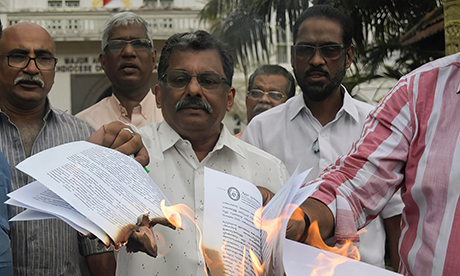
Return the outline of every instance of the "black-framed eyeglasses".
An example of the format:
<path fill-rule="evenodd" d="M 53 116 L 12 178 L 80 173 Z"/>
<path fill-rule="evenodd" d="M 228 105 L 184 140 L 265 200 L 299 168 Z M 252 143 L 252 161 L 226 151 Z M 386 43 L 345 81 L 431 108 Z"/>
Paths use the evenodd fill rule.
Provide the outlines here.
<path fill-rule="evenodd" d="M 296 45 L 292 46 L 296 58 L 311 58 L 315 53 L 318 49 L 323 58 L 334 60 L 339 58 L 342 52 L 345 48 L 345 45 L 341 44 L 332 44 L 328 45 L 319 46 L 305 45 Z"/>
<path fill-rule="evenodd" d="M 213 90 L 218 89 L 221 85 L 223 83 L 227 85 L 230 85 L 227 80 L 219 75 L 220 74 L 210 72 L 206 73 L 202 73 L 195 75 L 191 75 L 185 71 L 179 70 L 173 70 L 164 74 L 160 79 L 171 88 L 180 89 L 186 88 L 192 78 L 192 77 L 196 77 L 198 82 L 202 88 L 209 90 Z"/>
<path fill-rule="evenodd" d="M 246 94 L 250 97 L 255 99 L 259 99 L 263 97 L 264 95 L 268 95 L 268 97 L 277 102 L 281 101 L 285 96 L 283 93 L 276 91 L 263 91 L 259 89 L 252 89 Z"/>
<path fill-rule="evenodd" d="M 104 51 L 119 52 L 123 50 L 126 46 L 127 44 L 131 44 L 131 45 L 136 51 L 139 50 L 152 50 L 153 48 L 152 42 L 148 39 L 141 39 L 125 40 L 115 39 L 113 40 L 109 40 L 107 44 L 104 49 Z"/>
<path fill-rule="evenodd" d="M 6 55 L 6 56 L 8 60 L 8 65 L 11 67 L 21 69 L 27 68 L 29 64 L 32 59 L 35 63 L 35 65 L 39 70 L 46 71 L 50 71 L 54 70 L 56 65 L 58 61 L 58 59 L 54 57 L 37 57 L 33 58 L 27 55 L 17 54 L 8 54 L 10 55 Z"/>

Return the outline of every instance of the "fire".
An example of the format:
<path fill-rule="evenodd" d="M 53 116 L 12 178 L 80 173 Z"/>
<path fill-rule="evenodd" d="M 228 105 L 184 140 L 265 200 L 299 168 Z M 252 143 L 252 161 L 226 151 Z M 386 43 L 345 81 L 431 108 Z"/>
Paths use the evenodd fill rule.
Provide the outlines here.
<path fill-rule="evenodd" d="M 267 233 L 266 241 L 267 243 L 274 240 L 278 234 L 280 230 L 283 219 L 289 219 L 290 217 L 282 214 L 288 214 L 291 208 L 299 210 L 295 204 L 289 204 L 284 207 L 282 212 L 280 216 L 274 219 L 268 220 L 267 219 L 262 222 L 261 218 L 265 207 L 262 207 L 256 210 L 253 220 L 254 225 L 259 229 Z M 293 217 L 296 213 L 294 212 Z M 302 218 L 303 220 L 303 215 Z"/>
<path fill-rule="evenodd" d="M 271 220 L 264 220 L 263 224 L 261 219 L 264 207 L 257 210 L 253 220 L 254 225 L 267 233 L 267 243 L 276 238 L 280 230 L 281 224 L 283 219 L 303 220 L 303 211 L 294 204 L 290 204 L 284 207 L 283 211 L 279 217 Z M 322 250 L 351 258 L 360 261 L 360 255 L 356 246 L 350 241 L 345 242 L 345 244 L 339 247 L 331 247 L 325 244 L 320 234 L 318 225 L 315 220 L 310 226 L 308 230 L 308 235 L 306 243 Z M 336 267 L 346 261 L 343 258 L 335 257 L 330 254 L 320 254 L 313 263 L 315 263 L 315 269 L 313 270 L 311 275 L 320 276 L 318 275 L 324 276 L 333 275 Z M 250 253 L 252 263 L 256 274 L 256 276 L 263 275 L 265 264 L 261 264 L 256 256 L 251 249 Z M 290 212 L 288 211 L 294 209 L 294 211 Z"/>
<path fill-rule="evenodd" d="M 265 265 L 266 264 L 261 264 L 258 258 L 251 248 L 250 247 L 249 251 L 252 264 L 256 276 L 262 276 L 264 271 Z"/>
<path fill-rule="evenodd" d="M 243 256 L 241 262 L 239 271 L 239 275 L 237 276 L 244 276 L 245 265 L 246 253 L 246 246 L 244 246 L 243 249 Z"/>
<path fill-rule="evenodd" d="M 339 265 L 345 262 L 345 258 L 339 258 L 331 256 L 329 256 L 323 253 L 322 253 L 318 255 L 318 257 L 314 260 L 315 266 L 315 267 L 311 272 L 310 276 L 327 276 L 331 275 L 332 276 L 334 273 L 335 268 Z"/>
<path fill-rule="evenodd" d="M 263 207 L 258 209 L 255 214 L 253 220 L 254 225 L 267 233 L 266 243 L 271 242 L 275 239 L 279 232 L 283 219 L 294 219 L 303 220 L 303 212 L 293 204 L 288 204 L 284 209 L 281 216 L 274 219 L 262 221 Z M 359 261 L 360 257 L 359 252 L 352 242 L 348 241 L 341 247 L 331 247 L 325 244 L 320 235 L 318 224 L 315 220 L 310 226 L 308 230 L 308 235 L 306 243 L 310 245 L 329 252 L 352 258 Z M 179 204 L 171 206 L 166 206 L 163 200 L 161 206 L 163 212 L 168 221 L 177 227 L 183 230 L 183 223 L 181 215 L 188 217 L 196 226 L 199 232 L 200 238 L 200 251 L 207 261 L 207 254 L 204 249 L 202 232 L 195 221 L 195 213 L 187 206 L 183 204 Z M 335 257 L 320 253 L 314 262 L 317 265 L 311 275 L 333 275 L 335 268 L 339 265 L 344 262 L 343 258 Z M 255 276 L 262 276 L 265 270 L 266 264 L 261 262 L 251 248 L 243 247 L 243 255 L 237 276 L 245 276 L 245 266 L 246 252 L 247 250 L 254 270 Z M 226 242 L 223 243 L 221 250 L 224 257 L 227 253 L 225 248 Z M 293 207 L 295 210 L 291 216 L 287 216 L 288 210 L 292 210 Z M 208 271 L 205 265 L 205 274 L 209 275 Z"/>
<path fill-rule="evenodd" d="M 325 244 L 320 235 L 318 224 L 315 220 L 310 226 L 308 230 L 308 235 L 306 243 L 317 248 L 334 253 L 339 255 L 348 257 L 354 259 L 358 261 L 360 260 L 360 254 L 357 248 L 351 241 L 347 241 L 340 247 L 330 247 Z"/>
<path fill-rule="evenodd" d="M 195 225 L 199 233 L 200 240 L 199 245 L 200 243 L 199 249 L 201 253 L 205 256 L 203 245 L 203 237 L 202 232 L 200 228 L 194 219 L 195 215 L 194 211 L 185 204 L 178 204 L 170 206 L 165 206 L 165 200 L 161 200 L 160 205 L 163 213 L 170 223 L 178 228 L 183 230 L 183 224 L 182 220 L 181 215 L 188 217 Z M 205 264 L 205 272 L 207 276 L 208 274 Z"/>
<path fill-rule="evenodd" d="M 185 215 L 191 219 L 193 221 L 194 212 L 187 206 L 183 204 L 179 204 L 171 206 L 165 206 L 165 200 L 163 199 L 160 203 L 161 208 L 163 212 L 163 213 L 170 223 L 174 225 L 176 227 L 183 230 L 183 226 L 182 219 L 180 215 L 181 214 Z"/>

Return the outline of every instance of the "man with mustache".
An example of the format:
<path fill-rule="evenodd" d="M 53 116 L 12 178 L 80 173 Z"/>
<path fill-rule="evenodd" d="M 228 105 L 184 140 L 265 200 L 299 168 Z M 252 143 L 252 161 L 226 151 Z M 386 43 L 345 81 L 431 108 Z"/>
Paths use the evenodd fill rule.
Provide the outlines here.
<path fill-rule="evenodd" d="M 246 99 L 247 123 L 251 121 L 253 117 L 275 106 L 282 104 L 295 95 L 295 81 L 293 76 L 284 68 L 278 65 L 264 65 L 253 72 L 249 79 L 248 88 Z M 240 138 L 243 132 L 243 131 L 234 136 Z"/>
<path fill-rule="evenodd" d="M 284 184 L 288 177 L 288 173 L 281 161 L 265 152 L 234 137 L 222 123 L 224 116 L 233 106 L 235 90 L 232 86 L 233 68 L 233 59 L 227 47 L 219 40 L 204 31 L 198 31 L 191 33 L 175 34 L 167 40 L 162 50 L 158 68 L 159 84 L 154 87 L 158 107 L 162 110 L 164 122 L 150 124 L 139 130 L 150 157 L 149 174 L 173 204 L 183 203 L 191 208 L 196 214 L 196 221 L 202 229 L 202 218 L 204 207 L 204 168 L 207 167 L 248 180 L 255 185 L 277 190 Z M 163 257 L 153 258 L 144 253 L 128 253 L 123 249 L 116 252 L 117 264 L 117 275 L 205 275 L 206 265 L 202 254 L 199 250 L 199 233 L 193 225 L 184 230 L 173 230 L 161 226 L 153 228 L 157 235 L 164 237 L 166 252 L 160 250 L 159 254 L 168 253 Z"/>
<path fill-rule="evenodd" d="M 350 150 L 354 141 L 358 138 L 366 116 L 374 107 L 352 98 L 341 83 L 352 62 L 355 48 L 352 44 L 353 25 L 348 16 L 333 7 L 325 5 L 317 5 L 309 8 L 298 17 L 293 30 L 294 44 L 291 48 L 291 62 L 297 82 L 302 91 L 302 95 L 294 97 L 284 104 L 269 110 L 254 118 L 244 131 L 242 139 L 282 159 L 291 174 L 299 164 L 301 169 L 314 168 L 308 177 L 313 180 L 331 163 Z M 361 242 L 359 248 L 363 261 L 384 268 L 385 238 L 385 226 L 387 230 L 394 267 L 398 266 L 397 251 L 400 216 L 403 207 L 400 197 L 395 197 L 379 217 L 366 227 L 367 233 L 360 235 Z"/>
<path fill-rule="evenodd" d="M 112 95 L 101 100 L 92 106 L 80 112 L 75 116 L 90 123 L 93 128 L 98 129 L 104 124 L 117 120 L 126 123 L 130 123 L 138 128 L 154 122 L 159 122 L 163 120 L 161 112 L 155 105 L 155 97 L 151 91 L 149 81 L 156 63 L 156 51 L 153 47 L 150 25 L 141 17 L 131 12 L 123 12 L 114 15 L 106 24 L 102 36 L 102 52 L 99 57 L 103 70 L 112 84 Z"/>
<path fill-rule="evenodd" d="M 120 145 L 124 141 L 133 141 L 137 139 L 140 145 L 140 136 L 129 131 L 123 131 L 127 126 L 118 122 L 100 128 L 97 137 L 89 137 L 95 131 L 89 124 L 52 106 L 47 97 L 54 82 L 56 60 L 55 55 L 55 45 L 49 33 L 39 25 L 29 22 L 22 22 L 4 29 L 0 42 L 0 150 L 5 156 L 10 167 L 12 190 L 17 189 L 33 181 L 31 177 L 16 169 L 16 165 L 28 157 L 41 151 L 65 143 L 89 139 L 105 146 L 112 146 L 127 154 L 134 153 L 128 149 L 134 145 Z M 82 272 L 80 268 L 82 257 L 79 252 L 78 233 L 63 221 L 55 219 L 20 221 L 11 223 L 10 235 L 12 247 L 14 275 L 71 275 L 80 276 Z M 92 253 L 98 253 L 97 244 L 83 239 L 80 247 Z M 104 268 L 104 263 L 96 261 L 100 254 L 92 254 L 86 258 L 99 268 Z M 10 218 L 24 209 L 10 206 Z M 144 166 L 148 161 L 148 156 L 144 156 Z"/>

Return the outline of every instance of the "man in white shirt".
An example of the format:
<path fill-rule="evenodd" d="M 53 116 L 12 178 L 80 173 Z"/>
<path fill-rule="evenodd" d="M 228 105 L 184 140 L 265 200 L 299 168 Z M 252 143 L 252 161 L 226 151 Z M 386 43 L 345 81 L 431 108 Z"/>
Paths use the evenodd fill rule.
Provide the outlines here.
<path fill-rule="evenodd" d="M 294 78 L 283 66 L 267 64 L 260 67 L 253 72 L 249 78 L 248 89 L 246 97 L 247 124 L 251 121 L 253 117 L 269 109 L 279 105 L 287 101 L 287 100 L 295 95 L 295 86 L 296 86 Z M 234 136 L 240 138 L 243 132 L 242 131 Z"/>
<path fill-rule="evenodd" d="M 158 71 L 159 75 L 159 83 L 155 88 L 157 104 L 162 111 L 165 120 L 160 123 L 151 124 L 139 130 L 149 154 L 150 162 L 147 168 L 151 177 L 163 191 L 172 204 L 182 203 L 190 207 L 196 214 L 195 220 L 201 228 L 204 205 L 204 166 L 245 179 L 258 186 L 262 186 L 276 191 L 284 184 L 288 177 L 288 173 L 281 161 L 267 153 L 234 137 L 222 123 L 225 113 L 231 110 L 234 100 L 235 90 L 232 86 L 233 66 L 233 59 L 222 43 L 205 31 L 197 31 L 193 33 L 175 34 L 167 40 L 161 54 Z M 161 226 L 154 226 L 153 231 L 164 239 L 167 252 L 159 252 L 163 257 L 153 258 L 144 253 L 128 253 L 123 249 L 116 252 L 117 275 L 205 275 L 206 268 L 203 256 L 199 249 L 199 233 L 194 226 L 181 230 L 174 230 Z"/>
<path fill-rule="evenodd" d="M 93 128 L 98 129 L 103 125 L 113 121 L 119 121 L 131 124 L 139 128 L 154 122 L 159 122 L 163 120 L 161 112 L 155 105 L 155 97 L 151 91 L 149 81 L 156 62 L 156 51 L 153 47 L 150 25 L 141 17 L 131 12 L 123 12 L 114 15 L 106 24 L 102 37 L 102 52 L 99 57 L 102 67 L 112 86 L 113 94 L 77 114 L 76 117 L 82 119 L 91 124 Z"/>
<path fill-rule="evenodd" d="M 354 141 L 359 137 L 365 118 L 374 107 L 352 98 L 341 83 L 346 71 L 352 63 L 355 47 L 351 44 L 353 31 L 351 21 L 346 15 L 330 6 L 318 5 L 308 9 L 297 19 L 294 30 L 291 62 L 297 82 L 302 91 L 302 95 L 295 96 L 284 104 L 273 108 L 255 117 L 247 127 L 240 138 L 282 159 L 291 174 L 299 164 L 301 169 L 314 168 L 308 178 L 314 179 L 331 163 L 350 150 Z M 366 227 L 367 232 L 360 236 L 361 241 L 359 249 L 361 253 L 362 260 L 371 264 L 384 267 L 385 231 L 382 217 L 385 221 L 393 257 L 397 257 L 397 244 L 400 232 L 399 223 L 403 205 L 399 193 L 387 206 L 379 218 Z M 399 261 L 395 259 L 394 268 Z"/>

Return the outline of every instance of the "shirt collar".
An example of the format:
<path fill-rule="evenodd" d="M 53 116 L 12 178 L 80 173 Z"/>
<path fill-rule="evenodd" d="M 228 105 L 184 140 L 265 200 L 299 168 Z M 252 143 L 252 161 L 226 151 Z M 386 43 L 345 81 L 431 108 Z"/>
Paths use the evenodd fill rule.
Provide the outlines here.
<path fill-rule="evenodd" d="M 338 111 L 341 112 L 342 110 L 344 111 L 350 115 L 356 122 L 359 122 L 360 118 L 359 113 L 353 99 L 350 95 L 347 90 L 344 86 L 342 86 L 344 90 L 344 100 L 342 108 Z"/>
<path fill-rule="evenodd" d="M 348 113 L 355 121 L 359 121 L 359 114 L 351 96 L 349 94 L 346 88 L 341 84 L 341 88 L 344 94 L 343 103 L 342 108 L 338 111 L 338 115 L 344 112 Z M 288 115 L 291 121 L 304 109 L 307 113 L 311 114 L 310 110 L 307 107 L 303 98 L 303 94 L 301 94 L 296 96 L 291 99 L 292 103 L 291 107 L 288 111 Z"/>
<path fill-rule="evenodd" d="M 158 133 L 162 136 L 161 141 L 161 151 L 164 152 L 178 143 L 183 143 L 190 142 L 184 139 L 173 129 L 171 127 L 166 121 L 163 121 L 159 124 Z M 221 123 L 222 129 L 216 144 L 211 152 L 218 151 L 226 147 L 231 150 L 245 158 L 245 156 L 243 152 L 237 143 L 235 143 L 235 139 L 239 139 L 230 134 L 229 130 Z"/>
<path fill-rule="evenodd" d="M 52 114 L 60 115 L 65 113 L 65 112 L 54 107 L 50 103 L 48 98 L 46 98 L 45 107 L 45 114 L 43 118 L 44 122 L 45 121 L 52 117 Z M 0 113 L 4 113 L 3 114 L 8 117 L 4 112 L 0 109 Z"/>
<path fill-rule="evenodd" d="M 147 118 L 147 114 L 142 110 L 146 110 L 149 108 L 156 105 L 156 103 L 155 98 L 151 89 L 149 91 L 139 104 L 137 107 L 139 108 L 139 112 L 146 120 Z M 127 116 L 127 110 L 121 104 L 117 97 L 112 92 L 112 94 L 109 99 L 109 102 L 113 109 L 114 110 L 119 110 L 121 114 L 123 114 Z"/>

